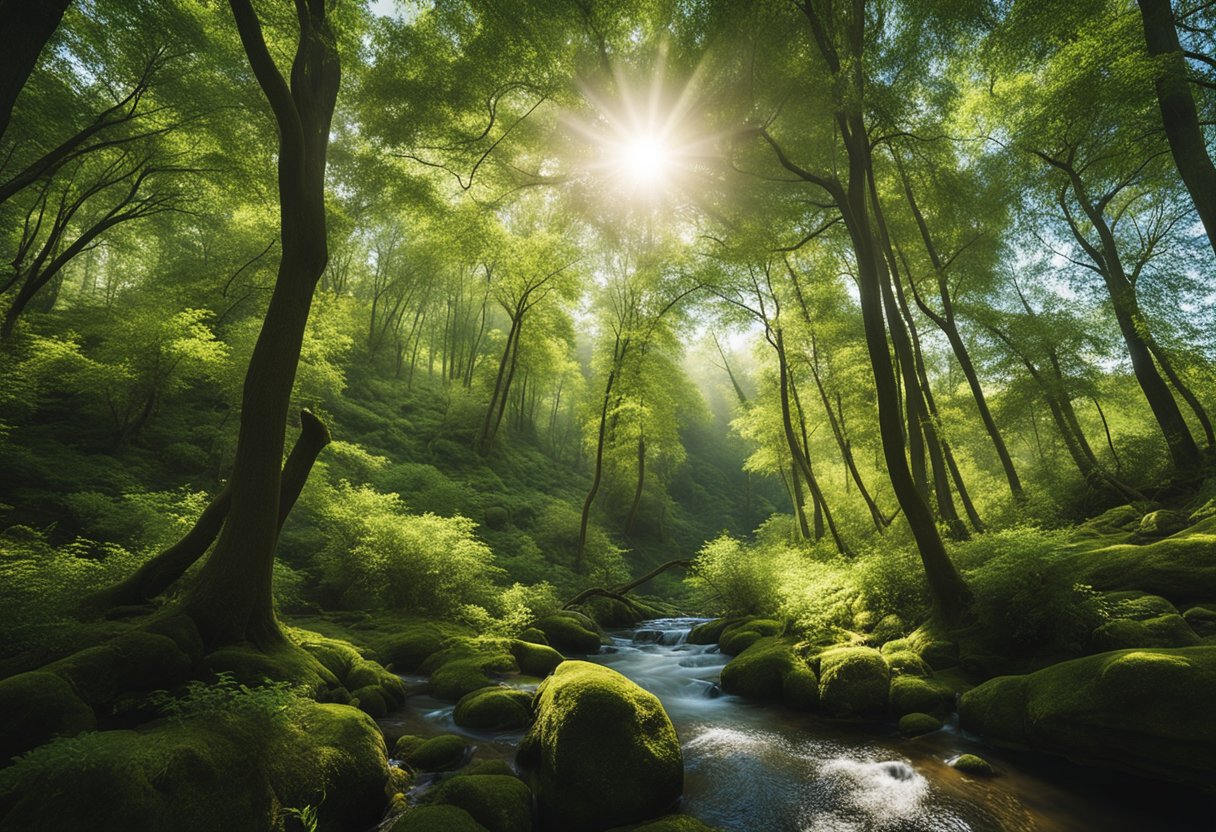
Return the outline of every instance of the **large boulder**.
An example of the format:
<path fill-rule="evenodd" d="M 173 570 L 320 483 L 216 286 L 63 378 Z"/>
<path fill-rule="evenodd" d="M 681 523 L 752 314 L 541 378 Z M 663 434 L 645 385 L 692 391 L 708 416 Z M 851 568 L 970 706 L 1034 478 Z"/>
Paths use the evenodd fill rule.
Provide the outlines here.
<path fill-rule="evenodd" d="M 435 772 L 456 770 L 465 764 L 468 760 L 470 749 L 464 738 L 453 734 L 445 734 L 427 739 L 411 735 L 399 737 L 396 742 L 393 753 L 394 758 L 402 760 L 412 768 L 422 771 Z"/>
<path fill-rule="evenodd" d="M 843 717 L 883 717 L 887 711 L 890 682 L 890 669 L 877 649 L 865 647 L 842 647 L 826 651 L 820 656 L 819 683 L 819 698 L 821 708 L 830 714 Z"/>
<path fill-rule="evenodd" d="M 1216 559 L 1211 555 L 1216 548 L 1216 517 L 1211 517 L 1191 527 L 1184 533 L 1140 545 L 1120 544 L 1079 551 L 1059 564 L 1059 574 L 1050 575 L 1048 579 L 1083 583 L 1099 590 L 1136 590 L 1161 596 L 1176 604 L 1183 601 L 1203 602 L 1216 598 Z"/>
<path fill-rule="evenodd" d="M 398 818 L 390 829 L 390 832 L 487 832 L 486 828 L 480 824 L 465 810 L 455 805 L 442 804 L 440 805 L 425 805 L 410 809 Z"/>
<path fill-rule="evenodd" d="M 0 830 L 145 830 L 149 832 L 203 832 L 221 829 L 227 832 L 260 832 L 278 827 L 287 809 L 316 808 L 319 831 L 369 828 L 381 818 L 387 803 L 388 770 L 383 739 L 375 723 L 365 714 L 347 706 L 301 702 L 285 710 L 253 708 L 233 709 L 150 724 L 135 730 L 111 730 L 87 734 L 38 749 L 0 774 Z"/>
<path fill-rule="evenodd" d="M 550 830 L 580 830 L 595 832 L 661 815 L 677 802 L 683 790 L 683 760 L 676 732 L 657 698 L 614 670 L 586 662 L 566 661 L 537 689 L 536 723 L 519 748 L 519 763 L 530 772 L 543 827 Z"/>
<path fill-rule="evenodd" d="M 1216 689 L 1216 645 L 1184 648 L 1114 651 L 1060 663 L 1027 675 L 1001 677 L 987 681 L 962 696 L 959 710 L 962 727 L 997 743 L 1063 755 L 1078 762 L 1119 768 L 1140 774 L 1210 784 L 1216 777 L 1216 713 L 1211 706 L 1211 692 Z"/>

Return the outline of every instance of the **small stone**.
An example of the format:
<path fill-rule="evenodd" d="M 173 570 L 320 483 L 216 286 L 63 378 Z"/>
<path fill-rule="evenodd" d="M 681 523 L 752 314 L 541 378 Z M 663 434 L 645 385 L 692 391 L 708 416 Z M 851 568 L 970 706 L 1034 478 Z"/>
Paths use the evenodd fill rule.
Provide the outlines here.
<path fill-rule="evenodd" d="M 903 716 L 899 719 L 898 728 L 900 734 L 907 737 L 916 736 L 933 732 L 939 730 L 942 726 L 942 722 L 935 717 L 925 713 L 915 712 Z"/>
<path fill-rule="evenodd" d="M 969 774 L 981 776 L 991 776 L 995 774 L 993 767 L 985 760 L 977 755 L 969 754 L 962 754 L 949 761 L 948 765 L 955 769 Z"/>

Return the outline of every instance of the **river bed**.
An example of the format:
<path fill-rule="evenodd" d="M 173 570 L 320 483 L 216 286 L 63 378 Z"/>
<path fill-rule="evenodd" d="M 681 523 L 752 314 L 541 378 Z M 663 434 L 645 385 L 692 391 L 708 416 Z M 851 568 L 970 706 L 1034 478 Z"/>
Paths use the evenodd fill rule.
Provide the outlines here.
<path fill-rule="evenodd" d="M 993 749 L 951 727 L 914 739 L 899 738 L 892 726 L 842 723 L 722 694 L 717 687 L 718 674 L 729 659 L 715 647 L 686 644 L 687 631 L 702 619 L 662 619 L 610 634 L 613 642 L 588 660 L 613 668 L 660 698 L 682 741 L 686 778 L 682 811 L 730 832 L 996 832 L 1031 830 L 1046 832 L 1216 829 L 1213 803 L 1188 790 L 1070 764 Z M 383 721 L 397 733 L 462 733 L 478 743 L 478 758 L 512 758 L 522 733 L 488 735 L 469 732 L 453 724 L 451 705 L 420 694 L 411 698 L 407 708 Z M 980 754 L 998 769 L 994 778 L 971 777 L 948 767 L 947 760 L 966 752 Z"/>

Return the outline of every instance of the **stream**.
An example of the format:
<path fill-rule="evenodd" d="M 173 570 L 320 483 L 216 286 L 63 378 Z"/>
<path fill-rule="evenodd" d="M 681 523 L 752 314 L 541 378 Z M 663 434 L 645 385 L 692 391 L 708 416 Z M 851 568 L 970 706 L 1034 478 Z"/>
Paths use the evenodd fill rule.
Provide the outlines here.
<path fill-rule="evenodd" d="M 716 683 L 721 669 L 729 659 L 717 647 L 686 644 L 687 632 L 703 618 L 646 621 L 633 630 L 611 632 L 612 643 L 588 659 L 618 671 L 658 697 L 678 730 L 684 751 L 685 789 L 682 811 L 729 832 L 1000 832 L 1007 829 L 1050 832 L 1206 829 L 1216 816 L 1210 803 L 1189 790 L 1047 759 L 1012 753 L 986 746 L 952 727 L 914 739 L 900 738 L 892 726 L 841 723 L 720 693 Z M 478 745 L 478 758 L 501 757 L 510 761 L 523 733 L 475 734 L 453 724 L 451 704 L 417 694 L 405 709 L 381 722 L 399 734 L 453 732 L 470 736 Z M 972 778 L 947 766 L 946 761 L 963 752 L 979 753 L 998 770 L 995 778 Z"/>

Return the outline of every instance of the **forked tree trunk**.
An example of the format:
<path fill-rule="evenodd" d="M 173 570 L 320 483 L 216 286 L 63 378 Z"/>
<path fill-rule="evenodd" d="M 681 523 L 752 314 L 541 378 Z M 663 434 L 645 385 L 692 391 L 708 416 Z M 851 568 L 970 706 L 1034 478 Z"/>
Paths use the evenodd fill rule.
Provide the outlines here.
<path fill-rule="evenodd" d="M 125 580 L 88 596 L 82 601 L 81 610 L 86 615 L 98 614 L 117 607 L 147 603 L 164 592 L 188 570 L 208 549 L 220 532 L 230 507 L 231 488 L 227 485 L 205 508 L 192 528 L 185 536 L 144 564 Z M 330 441 L 330 434 L 325 424 L 308 410 L 301 412 L 301 431 L 282 470 L 278 523 L 280 529 L 302 491 L 317 456 Z"/>

